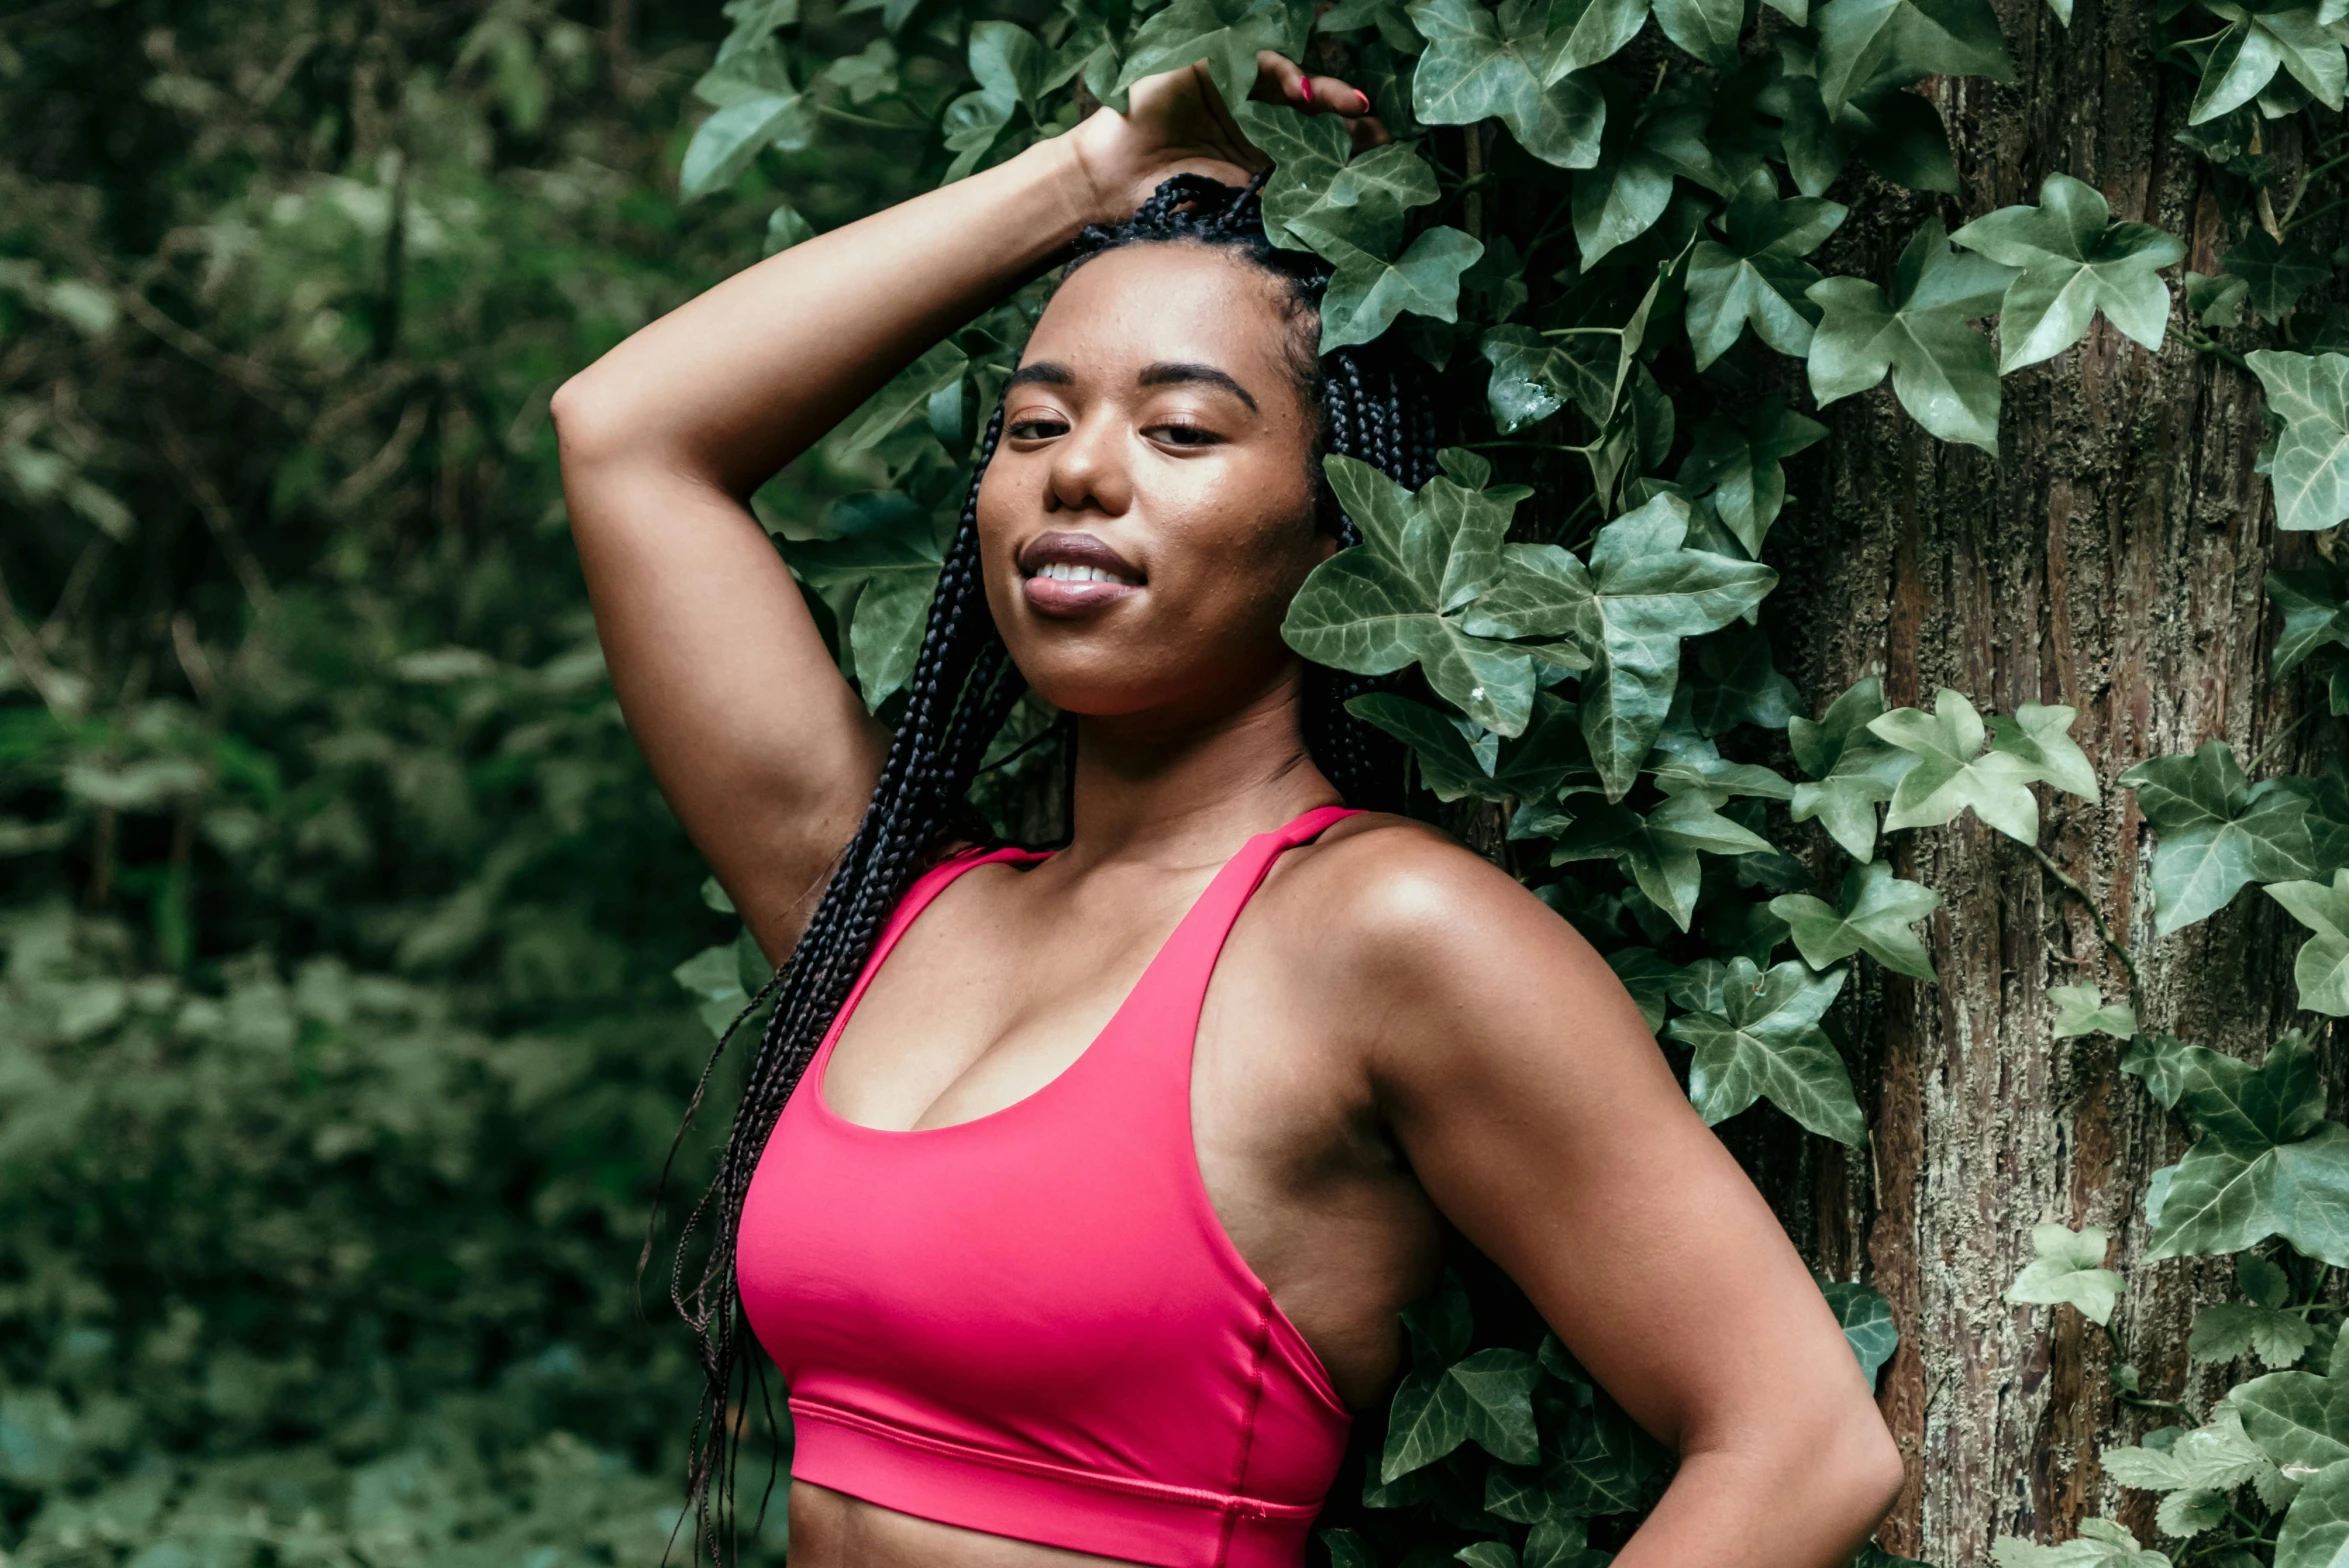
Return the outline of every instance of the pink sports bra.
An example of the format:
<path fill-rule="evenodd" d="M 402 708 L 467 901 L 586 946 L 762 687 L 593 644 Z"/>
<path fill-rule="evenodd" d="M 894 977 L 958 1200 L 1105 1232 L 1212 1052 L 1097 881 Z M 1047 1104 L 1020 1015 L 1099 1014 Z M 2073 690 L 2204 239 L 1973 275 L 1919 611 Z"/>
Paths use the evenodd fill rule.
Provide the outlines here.
<path fill-rule="evenodd" d="M 1041 860 L 1048 853 L 1010 848 L 953 856 L 910 887 L 781 1114 L 746 1194 L 737 1244 L 738 1288 L 752 1327 L 786 1382 L 795 1433 L 791 1475 L 898 1511 L 985 1532 L 1166 1568 L 1295 1568 L 1339 1464 L 1351 1420 L 1318 1358 L 1237 1250 L 1213 1210 L 1197 1163 L 1190 1113 L 1190 1059 L 1209 975 L 1236 916 L 1279 854 L 1353 812 L 1324 806 L 1251 840 L 1214 876 L 1104 1029 L 1072 1065 L 1023 1100 L 963 1123 L 904 1131 L 845 1122 L 820 1097 L 827 1060 L 852 1011 L 906 928 L 954 877 L 994 860 Z"/>

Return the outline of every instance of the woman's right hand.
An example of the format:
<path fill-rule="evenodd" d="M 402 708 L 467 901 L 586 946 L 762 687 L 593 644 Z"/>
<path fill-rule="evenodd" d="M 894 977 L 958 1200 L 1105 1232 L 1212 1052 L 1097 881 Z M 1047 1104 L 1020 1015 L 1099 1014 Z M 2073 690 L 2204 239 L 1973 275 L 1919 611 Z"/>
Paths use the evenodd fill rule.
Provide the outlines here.
<path fill-rule="evenodd" d="M 1180 173 L 1197 173 L 1230 184 L 1239 185 L 1271 161 L 1249 142 L 1224 103 L 1204 64 L 1195 64 L 1141 79 L 1132 86 L 1126 113 L 1104 106 L 1066 134 L 1089 188 L 1089 204 L 1099 222 L 1118 222 L 1130 216 L 1165 179 Z M 1258 77 L 1249 97 L 1309 114 L 1336 113 L 1344 119 L 1357 149 L 1391 139 L 1372 113 L 1369 96 L 1336 77 L 1309 77 L 1298 64 L 1273 51 L 1258 51 Z"/>

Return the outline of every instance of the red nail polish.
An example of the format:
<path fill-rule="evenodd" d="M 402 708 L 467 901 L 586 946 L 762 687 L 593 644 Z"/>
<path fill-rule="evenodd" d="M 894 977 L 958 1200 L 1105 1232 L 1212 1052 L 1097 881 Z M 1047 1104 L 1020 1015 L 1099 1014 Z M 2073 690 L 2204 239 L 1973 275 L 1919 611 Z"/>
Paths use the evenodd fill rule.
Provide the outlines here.
<path fill-rule="evenodd" d="M 1356 95 L 1360 104 L 1360 112 L 1364 114 L 1370 113 L 1372 106 L 1371 101 L 1365 93 L 1356 88 Z"/>

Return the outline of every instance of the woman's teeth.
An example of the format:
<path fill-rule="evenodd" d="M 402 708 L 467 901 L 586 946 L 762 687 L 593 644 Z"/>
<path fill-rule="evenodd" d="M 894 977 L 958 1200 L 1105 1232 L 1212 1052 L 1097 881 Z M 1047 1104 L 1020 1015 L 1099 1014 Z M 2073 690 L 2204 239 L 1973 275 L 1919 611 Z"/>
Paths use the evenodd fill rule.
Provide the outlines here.
<path fill-rule="evenodd" d="M 1051 580 L 1070 582 L 1098 582 L 1131 585 L 1131 580 L 1097 567 L 1068 563 L 1054 562 L 1041 567 L 1034 575 Z"/>

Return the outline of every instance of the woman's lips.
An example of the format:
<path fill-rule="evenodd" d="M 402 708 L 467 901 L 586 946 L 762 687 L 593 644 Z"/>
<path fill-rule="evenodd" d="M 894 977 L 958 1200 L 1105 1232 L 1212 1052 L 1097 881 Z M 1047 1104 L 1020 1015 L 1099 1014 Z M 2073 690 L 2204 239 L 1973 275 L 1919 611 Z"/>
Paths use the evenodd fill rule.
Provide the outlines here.
<path fill-rule="evenodd" d="M 1028 542 L 1018 553 L 1016 563 L 1023 577 L 1023 591 L 1030 606 L 1046 614 L 1067 615 L 1092 610 L 1134 594 L 1145 580 L 1140 570 L 1095 536 L 1076 533 L 1046 533 Z"/>

